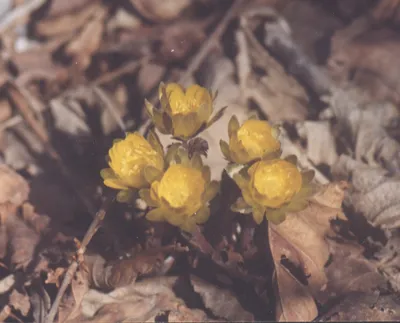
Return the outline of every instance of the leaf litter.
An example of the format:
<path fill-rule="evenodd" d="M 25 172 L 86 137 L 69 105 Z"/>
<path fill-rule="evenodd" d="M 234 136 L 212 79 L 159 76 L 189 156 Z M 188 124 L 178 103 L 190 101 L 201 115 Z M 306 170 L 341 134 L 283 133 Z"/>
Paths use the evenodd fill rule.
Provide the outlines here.
<path fill-rule="evenodd" d="M 398 24 L 399 1 L 394 0 L 359 3 L 341 0 L 322 3 L 262 0 L 249 4 L 240 0 L 215 2 L 207 0 L 185 1 L 126 1 L 111 3 L 93 0 L 77 1 L 40 1 L 32 0 L 1 7 L 0 34 L 2 40 L 0 108 L 0 294 L 2 301 L 1 320 L 48 322 L 154 321 L 251 321 L 262 320 L 295 321 L 398 320 L 399 304 L 395 293 L 400 290 L 398 184 L 400 149 L 397 127 L 399 120 L 396 52 L 399 41 L 394 29 Z M 202 133 L 201 139 L 187 143 L 192 153 L 199 150 L 208 157 L 212 178 L 219 180 L 228 163 L 219 152 L 219 138 L 227 140 L 227 123 L 234 113 L 241 122 L 253 115 L 280 124 L 284 154 L 295 152 L 302 167 L 315 170 L 317 192 L 303 211 L 290 214 L 283 223 L 255 225 L 251 217 L 230 211 L 225 206 L 238 192 L 229 180 L 212 205 L 212 214 L 203 231 L 185 236 L 167 224 L 146 222 L 141 207 L 107 204 L 109 192 L 100 185 L 99 170 L 105 166 L 104 156 L 112 141 L 126 131 L 147 132 L 148 125 L 143 107 L 144 97 L 155 103 L 157 86 L 161 82 L 177 81 L 185 85 L 196 82 L 218 92 L 216 107 L 229 106 L 220 120 Z M 93 217 L 103 219 L 100 230 L 88 231 Z M 164 146 L 171 144 L 168 138 L 160 136 Z M 309 30 L 318 30 L 311 38 Z"/>

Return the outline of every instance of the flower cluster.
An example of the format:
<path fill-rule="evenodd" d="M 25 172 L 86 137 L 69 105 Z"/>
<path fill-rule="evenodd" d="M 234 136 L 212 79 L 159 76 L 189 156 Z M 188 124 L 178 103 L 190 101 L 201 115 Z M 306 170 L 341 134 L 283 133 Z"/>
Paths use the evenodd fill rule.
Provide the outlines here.
<path fill-rule="evenodd" d="M 177 142 L 169 146 L 165 152 L 156 133 L 151 130 L 146 138 L 136 132 L 127 134 L 125 139 L 115 140 L 108 154 L 110 166 L 100 172 L 106 186 L 119 190 L 117 200 L 121 202 L 131 202 L 138 195 L 150 208 L 145 217 L 150 221 L 165 221 L 186 231 L 192 231 L 196 225 L 205 223 L 210 215 L 209 202 L 218 194 L 219 182 L 211 181 L 210 168 L 203 164 L 202 156 L 206 142 L 197 136 L 221 117 L 224 109 L 222 109 L 213 116 L 215 95 L 206 89 L 197 85 L 193 85 L 185 89 L 174 82 L 166 85 L 162 83 L 159 88 L 160 110 L 145 100 L 147 111 L 156 129 L 161 133 L 171 135 Z M 241 166 L 241 170 L 232 177 L 241 190 L 242 195 L 231 208 L 236 211 L 252 213 L 256 223 L 261 223 L 265 216 L 270 222 L 279 223 L 284 219 L 286 213 L 304 208 L 307 204 L 307 198 L 311 192 L 310 183 L 313 177 L 312 172 L 300 172 L 296 165 L 296 160 L 292 157 L 281 159 L 281 147 L 278 128 L 272 126 L 266 121 L 251 119 L 247 120 L 241 125 L 234 115 L 228 125 L 229 143 L 221 140 L 220 145 L 222 153 L 231 164 Z"/>
<path fill-rule="evenodd" d="M 242 166 L 241 171 L 232 177 L 241 190 L 242 195 L 232 207 L 233 210 L 253 214 L 254 219 L 259 225 L 265 216 L 270 221 L 277 224 L 284 220 L 287 212 L 299 211 L 307 206 L 307 199 L 312 193 L 312 188 L 310 184 L 315 174 L 311 171 L 300 172 L 297 167 L 297 160 L 294 155 L 281 160 L 281 145 L 279 139 L 279 131 L 277 127 L 273 127 L 266 121 L 251 119 L 240 125 L 237 119 L 234 115 L 228 125 L 229 144 L 221 140 L 220 144 L 221 150 L 226 159 L 233 163 Z"/>

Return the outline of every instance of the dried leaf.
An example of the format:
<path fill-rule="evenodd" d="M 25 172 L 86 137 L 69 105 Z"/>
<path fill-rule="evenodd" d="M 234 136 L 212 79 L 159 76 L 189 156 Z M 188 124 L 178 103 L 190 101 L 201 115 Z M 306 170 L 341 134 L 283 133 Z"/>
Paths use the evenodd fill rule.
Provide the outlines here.
<path fill-rule="evenodd" d="M 342 183 L 333 183 L 321 187 L 315 199 L 311 200 L 309 205 L 305 210 L 288 215 L 285 221 L 278 225 L 269 224 L 269 232 L 270 246 L 275 266 L 276 273 L 277 297 L 280 301 L 278 304 L 277 319 L 284 320 L 313 320 L 317 314 L 316 307 L 312 300 L 312 296 L 317 297 L 323 287 L 328 282 L 323 268 L 329 259 L 329 247 L 325 238 L 330 229 L 330 221 L 338 216 L 342 218 L 341 203 L 344 194 Z M 291 266 L 285 266 L 281 259 L 286 259 Z M 292 289 L 298 290 L 298 295 L 293 295 Z M 304 310 L 296 310 L 299 308 Z"/>
<path fill-rule="evenodd" d="M 192 4 L 190 0 L 168 0 L 161 2 L 157 0 L 129 0 L 132 4 L 141 15 L 147 19 L 159 23 L 173 20 L 179 17 L 180 13 L 185 9 Z"/>
<path fill-rule="evenodd" d="M 206 308 L 210 310 L 214 315 L 218 317 L 227 319 L 229 321 L 253 321 L 254 319 L 253 314 L 245 310 L 238 301 L 232 292 L 228 290 L 224 290 L 208 283 L 192 275 L 191 274 L 190 280 L 195 292 L 199 294 L 203 301 Z"/>
<path fill-rule="evenodd" d="M 79 315 L 80 311 L 80 307 L 82 302 L 85 295 L 89 290 L 89 286 L 88 273 L 84 270 L 80 269 L 75 275 L 71 283 L 71 297 L 64 296 L 65 302 L 62 301 L 60 305 L 59 316 L 59 322 L 63 322 L 67 320 L 73 320 Z"/>
<path fill-rule="evenodd" d="M 316 321 L 321 322 L 346 322 L 350 321 L 355 322 L 369 322 L 396 321 L 400 321 L 400 303 L 397 297 L 390 295 L 368 294 L 357 292 L 353 292 L 343 299 L 340 303 L 333 307 L 325 314 Z"/>
<path fill-rule="evenodd" d="M 104 29 L 104 20 L 107 12 L 105 8 L 99 7 L 93 15 L 93 17 L 84 27 L 80 33 L 65 49 L 68 54 L 74 57 L 75 64 L 78 64 L 81 69 L 86 69 L 90 64 L 92 55 L 99 49 Z"/>
<path fill-rule="evenodd" d="M 27 316 L 31 306 L 30 302 L 29 297 L 26 293 L 24 294 L 20 293 L 15 288 L 11 293 L 9 301 L 9 305 L 10 305 L 16 310 L 20 311 L 23 316 Z"/>
<path fill-rule="evenodd" d="M 13 204 L 17 206 L 21 205 L 23 202 L 27 200 L 29 193 L 29 187 L 25 179 L 18 174 L 10 168 L 4 164 L 0 166 L 0 205 L 8 202 Z"/>
<path fill-rule="evenodd" d="M 343 296 L 353 292 L 360 292 L 371 293 L 379 287 L 384 288 L 386 283 L 384 278 L 378 271 L 376 264 L 366 259 L 363 254 L 364 250 L 360 245 L 350 241 L 344 241 L 342 242 L 331 239 L 328 240 L 331 256 L 331 260 L 325 270 L 328 280 L 326 287 L 319 295 L 320 302 L 324 303 L 329 299 Z"/>

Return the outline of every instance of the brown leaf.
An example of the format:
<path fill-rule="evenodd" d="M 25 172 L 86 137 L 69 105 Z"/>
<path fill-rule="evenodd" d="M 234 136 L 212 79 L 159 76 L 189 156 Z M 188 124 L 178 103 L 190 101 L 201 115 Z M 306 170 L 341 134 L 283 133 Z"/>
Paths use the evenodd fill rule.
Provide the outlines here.
<path fill-rule="evenodd" d="M 52 0 L 46 13 L 48 17 L 49 16 L 53 17 L 63 15 L 70 13 L 76 12 L 83 9 L 85 7 L 94 2 L 100 1 L 98 0 L 71 0 L 67 1 L 63 0 Z"/>
<path fill-rule="evenodd" d="M 314 300 L 311 294 L 308 290 L 306 286 L 303 285 L 294 277 L 281 265 L 276 266 L 275 279 L 275 291 L 278 296 L 277 298 L 276 313 L 276 320 L 280 322 L 312 321 L 318 314 L 317 308 Z"/>
<path fill-rule="evenodd" d="M 368 293 L 368 294 L 357 292 L 353 292 L 343 299 L 340 303 L 333 307 L 326 313 L 316 321 L 321 322 L 365 322 L 400 321 L 400 303 L 395 295 L 380 295 Z"/>
<path fill-rule="evenodd" d="M 278 305 L 278 319 L 287 320 L 313 320 L 317 314 L 316 308 L 311 296 L 316 297 L 322 288 L 328 282 L 323 268 L 329 259 L 329 247 L 325 238 L 330 229 L 330 221 L 339 216 L 343 216 L 340 208 L 343 195 L 343 183 L 333 183 L 321 187 L 306 209 L 297 213 L 289 214 L 285 221 L 278 225 L 269 224 L 269 232 L 270 246 L 275 266 L 276 273 L 277 297 L 280 301 Z M 299 298 L 291 293 L 292 289 L 298 290 Z M 301 312 L 292 310 L 293 306 L 303 308 Z M 281 259 L 286 259 L 288 265 L 284 266 Z M 301 280 L 307 279 L 307 284 Z"/>
<path fill-rule="evenodd" d="M 18 174 L 10 168 L 4 164 L 0 166 L 0 205 L 8 202 L 13 204 L 17 206 L 21 205 L 23 202 L 27 200 L 29 193 L 29 187 L 25 179 Z"/>
<path fill-rule="evenodd" d="M 141 275 L 156 274 L 163 270 L 165 257 L 167 253 L 178 251 L 186 251 L 186 249 L 175 245 L 141 251 L 130 258 L 113 261 L 108 262 L 99 255 L 85 255 L 85 264 L 89 270 L 91 283 L 96 287 L 105 289 L 110 288 L 115 288 L 128 285 L 136 281 L 137 277 Z"/>
<path fill-rule="evenodd" d="M 76 12 L 65 14 L 59 17 L 51 17 L 38 21 L 35 26 L 36 31 L 40 36 L 45 37 L 52 37 L 59 36 L 63 34 L 72 33 L 78 30 L 85 25 L 87 21 L 98 10 L 99 6 L 97 3 L 93 3 Z"/>
<path fill-rule="evenodd" d="M 157 0 L 130 0 L 131 3 L 142 16 L 154 22 L 158 22 L 159 23 L 173 20 L 179 17 L 180 13 L 185 9 L 193 3 L 189 0 L 166 0 L 161 2 Z"/>
<path fill-rule="evenodd" d="M 350 81 L 365 90 L 365 94 L 369 99 L 380 100 L 390 100 L 395 103 L 400 103 L 400 83 L 397 77 L 399 73 L 399 65 L 397 62 L 397 58 L 400 51 L 399 40 L 399 36 L 397 32 L 388 28 L 382 28 L 373 30 L 366 30 L 360 35 L 351 39 L 351 31 L 339 30 L 333 39 L 333 47 L 335 48 L 327 62 L 331 76 L 338 81 L 344 84 Z"/>
<path fill-rule="evenodd" d="M 85 295 L 89 290 L 89 286 L 88 273 L 83 270 L 79 270 L 75 275 L 71 283 L 71 295 L 66 295 L 60 305 L 59 318 L 58 317 L 59 322 L 63 322 L 68 319 L 68 320 L 72 320 L 76 318 L 79 314 L 82 301 Z"/>
<path fill-rule="evenodd" d="M 328 280 L 327 286 L 319 295 L 319 301 L 324 303 L 330 298 L 339 297 L 354 292 L 360 292 L 371 293 L 379 287 L 384 287 L 386 283 L 382 275 L 378 272 L 376 264 L 366 259 L 363 255 L 363 248 L 356 243 L 349 241 L 340 242 L 335 240 L 328 239 L 332 260 L 325 270 Z"/>
<path fill-rule="evenodd" d="M 206 308 L 208 308 L 215 316 L 227 319 L 229 321 L 253 321 L 254 319 L 253 314 L 245 310 L 238 301 L 235 296 L 231 291 L 222 289 L 208 283 L 192 275 L 191 274 L 190 280 L 195 292 L 199 294 L 203 301 Z"/>
<path fill-rule="evenodd" d="M 16 310 L 20 311 L 23 316 L 27 316 L 31 306 L 30 302 L 29 297 L 26 293 L 24 294 L 20 293 L 15 288 L 11 293 L 10 295 L 9 304 L 10 305 Z"/>
<path fill-rule="evenodd" d="M 93 18 L 84 26 L 77 38 L 74 39 L 66 48 L 66 53 L 73 56 L 76 64 L 78 64 L 81 69 L 86 69 L 91 61 L 91 56 L 99 49 L 104 29 L 104 19 L 106 15 L 107 11 L 104 7 L 99 7 L 93 14 Z"/>
<path fill-rule="evenodd" d="M 177 280 L 177 277 L 158 277 L 144 280 L 124 287 L 118 288 L 107 294 L 101 293 L 95 290 L 91 290 L 86 294 L 82 303 L 82 314 L 79 318 L 68 321 L 69 323 L 76 322 L 91 322 L 95 321 L 102 322 L 120 322 L 124 320 L 137 321 L 144 322 L 149 319 L 164 311 L 172 311 L 176 310 L 183 305 L 183 301 L 177 298 L 172 290 L 172 288 Z"/>

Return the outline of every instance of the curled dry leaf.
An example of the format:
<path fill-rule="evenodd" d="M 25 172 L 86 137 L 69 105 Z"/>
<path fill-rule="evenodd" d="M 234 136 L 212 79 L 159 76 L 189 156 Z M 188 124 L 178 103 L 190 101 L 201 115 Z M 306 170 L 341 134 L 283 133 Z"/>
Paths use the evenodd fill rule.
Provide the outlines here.
<path fill-rule="evenodd" d="M 164 311 L 172 311 L 176 310 L 183 305 L 183 301 L 177 298 L 172 290 L 172 288 L 178 277 L 158 277 L 144 280 L 140 282 L 116 289 L 108 294 L 102 293 L 95 290 L 90 290 L 84 297 L 82 304 L 82 313 L 79 318 L 79 322 L 91 322 L 95 321 L 120 322 L 124 320 L 137 321 L 144 322 L 160 313 Z M 77 320 L 66 321 L 69 323 L 76 322 Z"/>
<path fill-rule="evenodd" d="M 158 23 L 166 22 L 171 21 L 179 17 L 182 11 L 188 7 L 193 4 L 194 0 L 167 0 L 163 1 L 155 0 L 129 0 L 135 8 L 142 16 L 151 21 Z"/>
<path fill-rule="evenodd" d="M 400 143 L 390 136 L 384 128 L 399 119 L 399 112 L 394 105 L 387 103 L 373 103 L 363 104 L 363 99 L 361 95 L 353 89 L 347 90 L 335 89 L 326 100 L 331 106 L 343 130 L 342 132 L 347 135 L 346 141 L 349 141 L 348 135 L 350 138 L 350 142 L 353 146 L 355 151 L 356 160 L 361 161 L 365 161 L 371 165 L 381 165 L 392 172 L 400 172 Z"/>
<path fill-rule="evenodd" d="M 285 221 L 279 225 L 269 225 L 269 233 L 270 245 L 276 272 L 277 320 L 283 321 L 304 320 L 313 320 L 317 314 L 317 309 L 312 297 L 317 297 L 323 287 L 327 282 L 327 277 L 323 269 L 329 258 L 329 248 L 326 237 L 330 229 L 330 221 L 338 217 L 344 218 L 341 208 L 341 203 L 344 196 L 344 183 L 333 183 L 321 187 L 306 209 L 297 213 L 289 214 Z M 301 273 L 290 272 L 291 268 L 283 264 L 282 259 L 286 259 Z M 307 284 L 299 280 L 307 280 Z"/>
<path fill-rule="evenodd" d="M 79 34 L 66 48 L 66 53 L 74 57 L 74 62 L 82 69 L 86 69 L 90 63 L 92 55 L 99 49 L 104 29 L 104 20 L 107 12 L 104 7 L 98 7 L 96 11 L 93 14 L 92 18 L 82 29 Z"/>
<path fill-rule="evenodd" d="M 400 183 L 399 178 L 393 176 L 386 170 L 380 167 L 374 167 L 366 165 L 342 154 L 332 170 L 334 177 L 349 180 L 352 184 L 346 197 L 346 203 L 354 208 L 355 212 L 363 215 L 369 222 L 375 226 L 379 226 L 385 229 L 394 229 L 400 227 L 400 203 L 399 199 Z"/>
<path fill-rule="evenodd" d="M 125 259 L 108 262 L 99 255 L 85 255 L 85 264 L 88 268 L 91 282 L 95 287 L 103 289 L 111 289 L 128 285 L 136 281 L 137 277 L 141 275 L 145 275 L 156 274 L 165 270 L 164 265 L 164 261 L 166 254 L 176 251 L 186 251 L 185 247 L 181 250 L 179 246 L 169 246 L 165 247 L 142 251 L 128 259 Z"/>
<path fill-rule="evenodd" d="M 191 274 L 190 280 L 195 292 L 199 294 L 206 308 L 210 310 L 216 317 L 227 319 L 229 321 L 253 321 L 254 319 L 253 314 L 245 310 L 238 301 L 234 294 L 228 290 L 221 289 L 198 278 L 192 275 Z"/>

